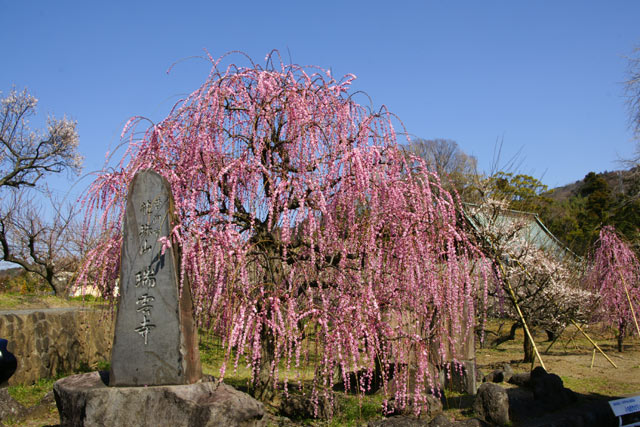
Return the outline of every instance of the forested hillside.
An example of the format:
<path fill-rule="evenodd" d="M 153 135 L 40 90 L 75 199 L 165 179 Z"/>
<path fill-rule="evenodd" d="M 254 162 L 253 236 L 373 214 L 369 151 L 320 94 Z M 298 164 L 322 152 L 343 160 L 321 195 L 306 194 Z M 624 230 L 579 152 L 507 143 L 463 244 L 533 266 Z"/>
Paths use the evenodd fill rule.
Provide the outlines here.
<path fill-rule="evenodd" d="M 637 253 L 640 249 L 638 243 L 640 220 L 640 167 L 635 169 L 600 173 L 589 172 L 582 180 L 566 186 L 557 188 L 540 194 L 536 203 L 540 217 L 551 231 L 571 249 L 581 255 L 585 255 L 590 246 L 596 239 L 601 228 L 606 225 L 612 225 L 634 248 Z"/>

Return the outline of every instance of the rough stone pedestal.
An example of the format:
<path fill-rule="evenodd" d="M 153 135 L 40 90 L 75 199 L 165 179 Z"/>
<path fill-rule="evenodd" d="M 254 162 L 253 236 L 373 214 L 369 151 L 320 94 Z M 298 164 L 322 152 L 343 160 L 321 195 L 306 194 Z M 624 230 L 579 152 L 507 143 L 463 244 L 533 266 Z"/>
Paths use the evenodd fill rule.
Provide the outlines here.
<path fill-rule="evenodd" d="M 140 387 L 108 387 L 108 372 L 94 372 L 65 377 L 54 384 L 54 392 L 62 426 L 201 426 L 263 426 L 265 413 L 262 403 L 228 385 L 215 382 L 202 382 L 186 385 L 175 385 Z"/>

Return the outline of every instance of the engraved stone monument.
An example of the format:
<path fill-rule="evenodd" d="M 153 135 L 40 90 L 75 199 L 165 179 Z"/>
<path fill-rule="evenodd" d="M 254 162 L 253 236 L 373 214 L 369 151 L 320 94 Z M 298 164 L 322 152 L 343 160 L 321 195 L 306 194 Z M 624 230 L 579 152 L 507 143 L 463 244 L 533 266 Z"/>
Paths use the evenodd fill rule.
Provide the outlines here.
<path fill-rule="evenodd" d="M 124 222 L 119 296 L 109 379 L 109 386 L 131 386 L 192 384 L 200 379 L 201 372 L 190 290 L 188 283 L 179 290 L 178 265 L 179 255 L 174 248 L 168 248 L 162 254 L 162 244 L 157 240 L 161 237 L 169 236 L 173 222 L 174 203 L 168 182 L 153 170 L 143 170 L 136 175 L 129 189 Z"/>
<path fill-rule="evenodd" d="M 179 290 L 179 249 L 172 247 L 163 252 L 158 238 L 169 235 L 173 222 L 174 205 L 168 182 L 150 169 L 137 173 L 129 189 L 124 222 L 119 297 L 110 372 L 94 372 L 69 376 L 54 383 L 54 394 L 62 426 L 120 426 L 124 425 L 147 426 L 169 425 L 210 426 L 228 425 L 259 426 L 265 425 L 263 404 L 248 395 L 210 377 L 202 378 L 190 290 L 188 282 Z"/>

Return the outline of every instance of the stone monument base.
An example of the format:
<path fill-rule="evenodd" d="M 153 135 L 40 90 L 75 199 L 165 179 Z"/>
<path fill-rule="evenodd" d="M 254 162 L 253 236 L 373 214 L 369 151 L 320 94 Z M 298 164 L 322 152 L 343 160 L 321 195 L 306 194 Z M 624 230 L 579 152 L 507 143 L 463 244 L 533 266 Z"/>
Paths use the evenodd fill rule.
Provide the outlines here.
<path fill-rule="evenodd" d="M 74 375 L 58 380 L 54 385 L 54 394 L 62 426 L 214 426 L 223 425 L 246 426 L 264 426 L 265 411 L 262 403 L 224 383 L 210 382 L 199 382 L 194 384 L 140 387 L 108 387 L 108 372 L 90 372 L 92 373 Z"/>

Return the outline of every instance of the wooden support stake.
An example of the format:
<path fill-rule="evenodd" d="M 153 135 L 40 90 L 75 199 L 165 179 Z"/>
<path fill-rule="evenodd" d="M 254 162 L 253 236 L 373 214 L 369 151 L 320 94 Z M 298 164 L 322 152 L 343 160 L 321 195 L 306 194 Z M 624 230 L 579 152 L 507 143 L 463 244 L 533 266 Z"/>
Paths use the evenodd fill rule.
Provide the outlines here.
<path fill-rule="evenodd" d="M 541 366 L 546 370 L 544 363 L 541 357 L 531 333 L 530 332 L 523 314 L 517 302 L 517 299 L 514 292 L 509 280 L 506 279 L 507 275 L 501 262 L 499 264 L 503 273 L 504 280 L 508 287 L 510 297 L 516 309 L 524 328 L 525 332 L 530 340 L 532 344 L 535 353 L 539 361 Z"/>
<path fill-rule="evenodd" d="M 591 370 L 593 367 L 595 359 L 596 349 L 594 348 L 593 350 L 591 363 L 590 368 Z"/>
<path fill-rule="evenodd" d="M 640 327 L 639 327 L 634 308 L 628 290 L 625 279 L 624 278 L 620 271 L 619 270 L 619 274 L 622 280 L 623 286 L 625 290 L 626 295 L 631 311 L 638 334 L 639 338 L 640 336 Z"/>
<path fill-rule="evenodd" d="M 594 347 L 596 349 L 609 361 L 612 366 L 617 369 L 618 367 L 600 348 L 582 329 L 574 320 L 570 320 L 576 328 L 587 338 Z"/>

